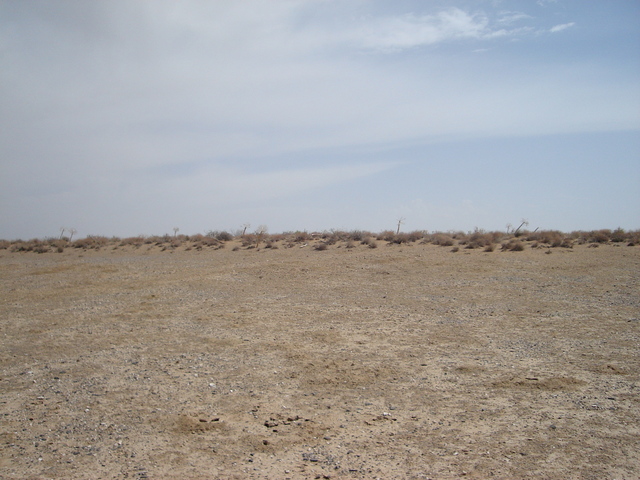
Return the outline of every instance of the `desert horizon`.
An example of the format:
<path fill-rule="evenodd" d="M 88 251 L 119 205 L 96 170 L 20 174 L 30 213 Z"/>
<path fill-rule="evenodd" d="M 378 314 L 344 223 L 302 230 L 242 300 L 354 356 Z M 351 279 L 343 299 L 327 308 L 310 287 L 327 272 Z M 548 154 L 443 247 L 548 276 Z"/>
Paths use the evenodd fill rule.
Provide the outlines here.
<path fill-rule="evenodd" d="M 640 243 L 640 230 L 610 229 L 583 230 L 567 232 L 557 230 L 525 229 L 528 222 L 524 221 L 519 226 L 503 231 L 487 231 L 479 228 L 466 232 L 462 231 L 430 232 L 426 230 L 401 231 L 399 224 L 396 230 L 386 230 L 376 233 L 365 230 L 341 230 L 335 229 L 311 232 L 304 230 L 288 231 L 280 233 L 269 233 L 267 226 L 262 225 L 254 230 L 249 230 L 249 224 L 231 233 L 225 230 L 211 230 L 204 234 L 199 233 L 190 235 L 179 234 L 179 228 L 174 228 L 174 234 L 154 235 L 139 235 L 128 237 L 93 235 L 73 238 L 76 233 L 75 229 L 61 229 L 58 237 L 35 238 L 28 240 L 17 239 L 9 240 L 0 239 L 0 250 L 7 249 L 14 251 L 43 253 L 52 252 L 61 253 L 65 248 L 90 249 L 153 246 L 171 250 L 181 247 L 186 249 L 223 248 L 226 243 L 241 242 L 236 248 L 276 248 L 280 245 L 286 248 L 305 243 L 320 251 L 334 245 L 352 248 L 361 244 L 375 249 L 379 244 L 430 244 L 470 249 L 482 248 L 486 251 L 493 251 L 498 247 L 502 250 L 521 251 L 525 246 L 558 248 L 571 248 L 575 245 L 589 244 L 596 245 L 611 243 L 617 244 L 626 243 L 631 247 Z"/>

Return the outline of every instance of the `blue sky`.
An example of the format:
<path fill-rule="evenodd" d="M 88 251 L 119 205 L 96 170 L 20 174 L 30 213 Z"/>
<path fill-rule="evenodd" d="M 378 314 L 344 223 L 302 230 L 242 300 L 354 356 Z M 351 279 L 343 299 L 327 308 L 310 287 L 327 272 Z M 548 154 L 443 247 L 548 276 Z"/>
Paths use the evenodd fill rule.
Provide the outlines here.
<path fill-rule="evenodd" d="M 76 228 L 78 236 L 94 235 L 123 236 L 172 233 L 175 226 L 187 234 L 224 229 L 234 231 L 246 223 L 268 226 L 270 231 L 342 229 L 392 230 L 401 216 L 405 218 L 404 230 L 440 230 L 503 229 L 526 218 L 531 228 L 554 229 L 640 228 L 640 2 L 628 0 L 424 1 L 341 0 L 91 1 L 0 1 L 0 239 L 58 236 L 61 227 Z"/>

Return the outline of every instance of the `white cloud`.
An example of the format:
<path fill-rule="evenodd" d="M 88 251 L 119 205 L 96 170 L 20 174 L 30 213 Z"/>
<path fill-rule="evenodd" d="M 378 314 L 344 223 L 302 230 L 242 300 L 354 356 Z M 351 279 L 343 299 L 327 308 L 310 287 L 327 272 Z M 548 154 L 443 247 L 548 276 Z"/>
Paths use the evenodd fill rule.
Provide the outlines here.
<path fill-rule="evenodd" d="M 529 15 L 522 12 L 505 11 L 501 11 L 498 15 L 497 23 L 509 25 L 523 20 L 531 20 L 534 18 Z"/>
<path fill-rule="evenodd" d="M 463 39 L 487 39 L 511 35 L 522 32 L 522 29 L 507 30 L 502 28 L 493 28 L 487 16 L 481 13 L 472 14 L 457 8 L 451 8 L 435 14 L 425 15 L 408 14 L 400 16 L 383 17 L 374 19 L 367 19 L 366 25 L 361 26 L 353 31 L 352 35 L 358 44 L 368 49 L 386 51 L 395 51 L 422 46 L 426 46 Z M 522 18 L 512 15 L 512 21 Z"/>
<path fill-rule="evenodd" d="M 575 25 L 575 22 L 569 22 L 571 23 L 560 24 L 552 27 L 549 31 L 552 33 L 556 33 L 572 27 Z"/>

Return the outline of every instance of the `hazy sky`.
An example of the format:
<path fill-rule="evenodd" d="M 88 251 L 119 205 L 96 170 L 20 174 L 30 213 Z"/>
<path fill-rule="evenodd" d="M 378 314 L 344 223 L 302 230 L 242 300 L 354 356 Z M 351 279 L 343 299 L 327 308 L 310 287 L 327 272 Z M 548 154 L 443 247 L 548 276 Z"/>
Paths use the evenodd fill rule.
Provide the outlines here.
<path fill-rule="evenodd" d="M 142 0 L 68 1 L 0 0 L 0 239 L 58 236 L 61 227 L 76 228 L 78 237 L 173 233 L 173 226 L 186 234 L 238 229 L 244 223 L 268 225 L 270 231 L 342 229 L 393 230 L 399 217 L 405 217 L 404 230 L 500 229 L 528 218 L 531 228 L 555 229 L 640 228 L 640 2 L 633 0 L 441 0 L 214 0 L 210 1 Z"/>

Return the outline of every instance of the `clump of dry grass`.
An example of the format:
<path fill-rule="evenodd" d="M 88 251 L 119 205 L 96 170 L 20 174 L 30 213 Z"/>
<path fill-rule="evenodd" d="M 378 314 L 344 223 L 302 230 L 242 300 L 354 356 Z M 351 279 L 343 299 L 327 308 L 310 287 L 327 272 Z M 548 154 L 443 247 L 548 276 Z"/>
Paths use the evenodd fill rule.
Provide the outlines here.
<path fill-rule="evenodd" d="M 481 230 L 476 230 L 475 232 L 459 239 L 459 243 L 468 249 L 485 248 L 485 251 L 493 251 L 493 249 L 486 250 L 503 237 L 503 234 L 498 232 L 485 232 Z"/>
<path fill-rule="evenodd" d="M 121 240 L 120 245 L 121 247 L 132 246 L 138 248 L 142 246 L 143 245 L 145 241 L 145 237 L 141 236 L 138 236 L 134 237 L 128 237 Z"/>
<path fill-rule="evenodd" d="M 228 242 L 233 240 L 234 236 L 230 233 L 226 231 L 222 230 L 224 231 L 212 230 L 214 231 L 209 231 L 206 233 L 206 237 L 213 238 L 219 241 L 220 242 Z"/>
<path fill-rule="evenodd" d="M 503 243 L 501 247 L 502 251 L 513 251 L 515 252 L 524 250 L 524 243 L 519 240 L 513 239 Z"/>
<path fill-rule="evenodd" d="M 386 230 L 381 232 L 377 235 L 376 239 L 380 241 L 392 242 L 395 236 L 395 232 L 388 230 Z"/>
<path fill-rule="evenodd" d="M 279 248 L 276 242 L 273 238 L 268 238 L 265 242 L 265 247 L 263 247 L 267 249 L 271 249 L 275 250 Z"/>
<path fill-rule="evenodd" d="M 99 250 L 100 248 L 108 246 L 112 240 L 104 236 L 90 235 L 85 238 L 76 240 L 71 243 L 71 246 L 75 248 L 90 249 L 94 249 Z"/>
<path fill-rule="evenodd" d="M 432 244 L 445 247 L 449 246 L 453 246 L 455 242 L 452 236 L 448 234 L 440 233 L 436 233 L 431 235 L 430 240 Z"/>

